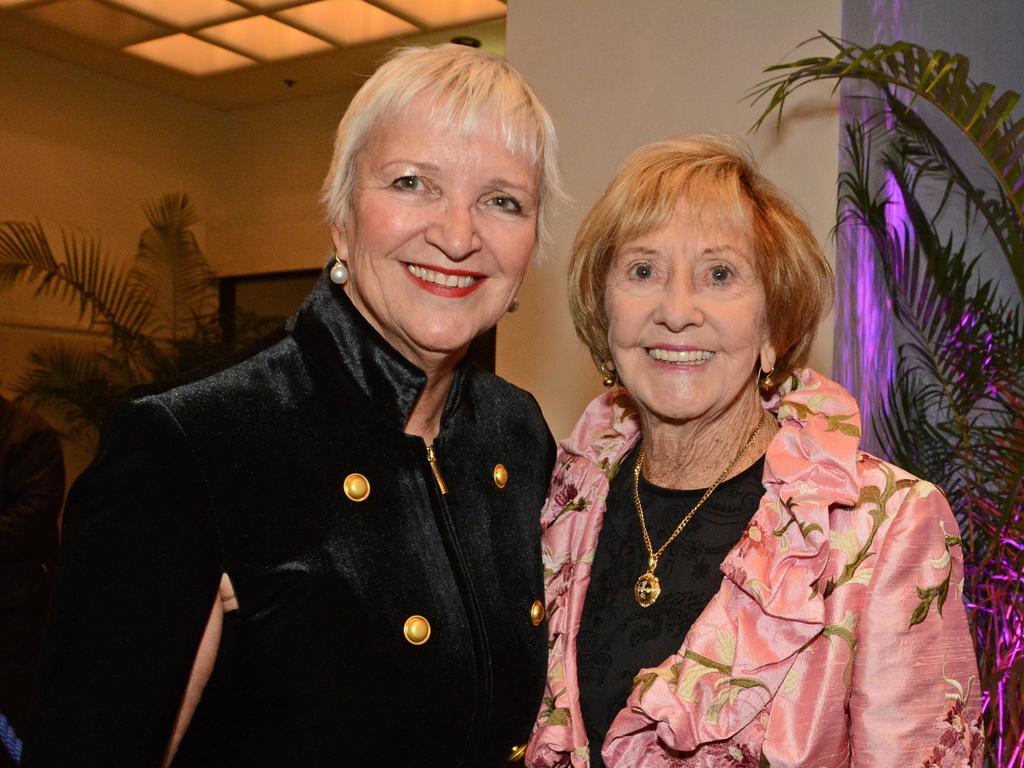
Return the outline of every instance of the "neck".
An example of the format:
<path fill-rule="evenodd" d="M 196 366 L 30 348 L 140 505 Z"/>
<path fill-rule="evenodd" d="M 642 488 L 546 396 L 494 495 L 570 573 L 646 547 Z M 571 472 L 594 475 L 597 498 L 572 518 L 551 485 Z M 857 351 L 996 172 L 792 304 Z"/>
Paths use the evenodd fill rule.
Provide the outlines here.
<path fill-rule="evenodd" d="M 687 421 L 666 421 L 642 409 L 640 414 L 645 457 L 642 475 L 651 483 L 661 487 L 679 489 L 697 489 L 711 487 L 732 463 L 731 469 L 723 480 L 736 475 L 752 465 L 765 450 L 778 428 L 774 419 L 766 417 L 755 386 L 744 393 L 723 412 Z M 737 458 L 738 454 L 762 419 L 763 424 L 753 443 Z"/>
<path fill-rule="evenodd" d="M 440 431 L 441 416 L 454 376 L 454 371 L 458 360 L 447 359 L 444 364 L 436 366 L 433 370 L 427 371 L 427 381 L 414 406 L 405 427 L 405 433 L 422 437 L 426 443 L 431 444 Z"/>

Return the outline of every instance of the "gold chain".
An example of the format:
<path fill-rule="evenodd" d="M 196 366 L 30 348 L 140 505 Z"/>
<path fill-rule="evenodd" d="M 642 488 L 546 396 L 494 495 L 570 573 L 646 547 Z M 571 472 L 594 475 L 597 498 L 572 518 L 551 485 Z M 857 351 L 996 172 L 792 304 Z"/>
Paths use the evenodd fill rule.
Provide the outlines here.
<path fill-rule="evenodd" d="M 689 512 L 685 515 L 661 547 L 654 551 L 646 524 L 645 517 L 639 494 L 639 480 L 645 456 L 642 444 L 633 470 L 633 500 L 640 524 L 644 544 L 649 557 L 647 571 L 638 578 L 634 591 L 635 600 L 644 608 L 654 604 L 660 594 L 660 583 L 655 574 L 659 559 L 668 547 L 681 533 L 696 513 L 729 474 L 756 439 L 761 430 L 765 420 L 763 411 L 762 417 L 735 457 Z"/>

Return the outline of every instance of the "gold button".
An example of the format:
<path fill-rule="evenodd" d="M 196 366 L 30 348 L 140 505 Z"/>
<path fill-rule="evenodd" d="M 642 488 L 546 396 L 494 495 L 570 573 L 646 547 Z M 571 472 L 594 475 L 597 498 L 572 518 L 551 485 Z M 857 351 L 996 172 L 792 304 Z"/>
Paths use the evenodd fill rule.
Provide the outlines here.
<path fill-rule="evenodd" d="M 508 481 L 508 472 L 503 464 L 500 463 L 495 466 L 493 472 L 493 478 L 495 486 L 499 489 L 504 489 Z"/>
<path fill-rule="evenodd" d="M 526 752 L 527 744 L 524 744 L 513 746 L 510 751 L 507 758 L 507 763 L 513 763 L 522 760 Z"/>
<path fill-rule="evenodd" d="M 545 615 L 545 610 L 541 600 L 534 600 L 530 608 L 530 619 L 533 626 L 539 626 L 543 620 Z"/>
<path fill-rule="evenodd" d="M 429 639 L 431 632 L 431 628 L 427 619 L 419 615 L 412 615 L 404 622 L 403 632 L 405 637 L 408 642 L 414 645 L 422 645 Z"/>
<path fill-rule="evenodd" d="M 344 481 L 343 488 L 345 495 L 351 500 L 357 502 L 363 502 L 370 494 L 370 483 L 364 475 L 357 473 L 352 473 L 347 476 Z"/>

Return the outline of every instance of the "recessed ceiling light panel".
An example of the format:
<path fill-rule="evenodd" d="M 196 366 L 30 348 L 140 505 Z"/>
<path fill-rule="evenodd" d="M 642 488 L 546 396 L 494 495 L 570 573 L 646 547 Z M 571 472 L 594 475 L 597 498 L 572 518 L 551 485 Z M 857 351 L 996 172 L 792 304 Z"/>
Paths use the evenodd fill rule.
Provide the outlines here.
<path fill-rule="evenodd" d="M 185 29 L 243 16 L 248 13 L 246 9 L 228 0 L 112 0 L 110 1 L 144 15 Z"/>
<path fill-rule="evenodd" d="M 204 37 L 263 60 L 276 60 L 331 49 L 332 44 L 287 25 L 264 16 L 257 16 L 202 29 L 197 32 Z"/>
<path fill-rule="evenodd" d="M 182 33 L 141 43 L 123 49 L 135 55 L 189 74 L 200 76 L 213 74 L 256 64 L 256 62 L 249 58 L 223 48 Z"/>
<path fill-rule="evenodd" d="M 379 0 L 378 5 L 396 12 L 422 26 L 430 28 L 440 28 L 460 24 L 464 24 L 506 17 L 507 5 L 499 0 Z"/>
<path fill-rule="evenodd" d="M 278 12 L 274 16 L 278 16 L 343 45 L 353 45 L 393 37 L 397 37 L 418 32 L 418 27 L 361 0 L 322 0 Z"/>

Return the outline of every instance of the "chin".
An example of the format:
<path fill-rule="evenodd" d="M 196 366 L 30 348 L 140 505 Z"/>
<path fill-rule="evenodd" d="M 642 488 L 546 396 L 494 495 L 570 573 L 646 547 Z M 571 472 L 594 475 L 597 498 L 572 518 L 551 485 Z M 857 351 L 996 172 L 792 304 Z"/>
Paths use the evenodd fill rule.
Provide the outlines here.
<path fill-rule="evenodd" d="M 476 336 L 467 332 L 461 332 L 453 333 L 451 327 L 442 330 L 417 334 L 412 340 L 419 349 L 428 353 L 451 355 L 462 354 Z"/>

